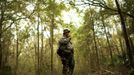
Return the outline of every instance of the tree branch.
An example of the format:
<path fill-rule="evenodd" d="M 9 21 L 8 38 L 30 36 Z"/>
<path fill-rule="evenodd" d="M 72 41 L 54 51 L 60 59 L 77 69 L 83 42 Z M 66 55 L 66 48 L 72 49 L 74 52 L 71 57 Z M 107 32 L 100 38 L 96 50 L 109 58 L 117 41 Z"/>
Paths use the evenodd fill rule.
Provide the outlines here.
<path fill-rule="evenodd" d="M 86 5 L 99 7 L 109 10 L 116 12 L 118 12 L 117 9 L 113 9 L 109 7 L 105 4 L 105 1 L 104 3 L 100 2 L 101 3 L 93 1 L 85 2 L 83 0 L 83 4 L 75 4 L 78 5 Z M 134 18 L 134 15 L 130 14 L 126 12 L 122 11 L 122 13 L 132 18 Z"/>
<path fill-rule="evenodd" d="M 34 12 L 36 10 L 32 10 L 34 11 L 27 17 L 27 16 L 22 18 L 22 17 L 15 20 L 12 20 L 12 21 L 9 26 L 2 31 L 3 34 L 6 30 L 7 30 L 17 21 L 23 19 L 30 18 Z"/>

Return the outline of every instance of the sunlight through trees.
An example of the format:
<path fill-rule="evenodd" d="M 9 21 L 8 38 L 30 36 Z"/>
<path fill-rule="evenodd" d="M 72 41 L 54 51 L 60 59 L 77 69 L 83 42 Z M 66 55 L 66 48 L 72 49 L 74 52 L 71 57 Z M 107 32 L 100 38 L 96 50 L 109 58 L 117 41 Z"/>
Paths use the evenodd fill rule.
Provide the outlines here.
<path fill-rule="evenodd" d="M 63 29 L 67 28 L 70 29 L 71 40 L 73 44 L 74 48 L 75 67 L 73 75 L 134 75 L 134 0 L 0 0 L 0 75 L 62 75 L 62 63 L 59 56 L 57 55 L 58 43 L 63 33 Z"/>

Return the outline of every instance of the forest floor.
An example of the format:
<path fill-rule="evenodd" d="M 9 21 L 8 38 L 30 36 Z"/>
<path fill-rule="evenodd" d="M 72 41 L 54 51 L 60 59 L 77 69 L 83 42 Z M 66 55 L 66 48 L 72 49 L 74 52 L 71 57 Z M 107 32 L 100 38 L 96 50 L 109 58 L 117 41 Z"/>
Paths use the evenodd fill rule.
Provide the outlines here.
<path fill-rule="evenodd" d="M 130 69 L 126 67 L 122 66 L 118 67 L 117 67 L 110 69 L 105 69 L 92 73 L 87 74 L 89 75 L 134 75 L 134 69 Z"/>

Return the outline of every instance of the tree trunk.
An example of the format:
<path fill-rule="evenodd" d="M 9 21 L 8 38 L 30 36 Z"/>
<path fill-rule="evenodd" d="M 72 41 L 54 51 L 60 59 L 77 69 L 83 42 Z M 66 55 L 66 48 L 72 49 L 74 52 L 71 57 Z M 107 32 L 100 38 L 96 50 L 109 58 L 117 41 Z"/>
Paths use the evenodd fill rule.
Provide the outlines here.
<path fill-rule="evenodd" d="M 125 41 L 125 42 L 127 49 L 127 54 L 129 59 L 130 65 L 130 67 L 131 65 L 133 69 L 134 67 L 134 65 L 133 60 L 131 47 L 129 41 L 127 32 L 126 28 L 125 21 L 121 12 L 121 10 L 119 4 L 117 0 L 115 0 L 116 5 L 118 10 L 118 12 L 120 16 L 122 29 L 123 34 Z"/>
<path fill-rule="evenodd" d="M 3 61 L 3 32 L 2 34 L 3 30 L 3 24 L 5 12 L 6 8 L 6 4 L 7 0 L 2 0 L 4 1 L 0 1 L 0 6 L 1 4 L 0 9 L 1 14 L 0 17 L 1 15 L 0 20 L 0 75 L 2 73 L 2 69 L 5 64 Z"/>
<path fill-rule="evenodd" d="M 51 20 L 51 23 L 50 31 L 51 39 L 51 47 L 50 45 L 51 49 L 51 75 L 53 75 L 53 33 L 54 21 L 54 13 Z"/>
<path fill-rule="evenodd" d="M 134 54 L 134 45 L 132 39 L 133 38 L 129 38 L 131 47 L 132 53 L 133 56 Z"/>
<path fill-rule="evenodd" d="M 132 19 L 132 34 L 133 34 L 133 36 L 132 37 L 130 37 L 130 41 L 132 46 L 132 52 L 134 56 L 134 44 L 133 44 L 133 41 L 134 39 L 131 39 L 134 38 L 134 18 Z M 133 59 L 134 59 L 134 58 Z M 134 61 L 134 60 L 133 60 Z"/>
<path fill-rule="evenodd" d="M 4 9 L 4 4 L 2 0 L 0 3 L 1 5 L 1 9 L 0 7 L 1 12 L 0 25 L 0 71 L 2 68 L 2 55 L 3 57 L 2 52 L 3 51 L 2 44 L 2 29 L 4 18 L 4 14 L 5 10 Z"/>
<path fill-rule="evenodd" d="M 98 70 L 99 70 L 100 69 L 99 65 L 100 67 L 99 61 L 99 57 L 97 45 L 95 33 L 94 25 L 94 21 L 92 19 L 93 30 L 92 28 L 93 33 L 93 37 L 95 49 L 96 57 L 97 61 L 97 64 L 98 68 L 97 66 Z M 99 71 L 98 72 L 98 75 L 99 75 Z"/>
<path fill-rule="evenodd" d="M 51 19 L 50 32 L 50 42 L 51 54 L 51 75 L 53 75 L 53 41 L 54 33 L 53 28 L 54 30 L 54 12 L 52 7 L 51 10 Z M 54 3 L 56 1 L 54 0 L 50 0 L 50 3 Z"/>
<path fill-rule="evenodd" d="M 34 46 L 35 50 L 35 65 L 34 63 L 35 71 L 35 75 L 39 75 L 37 73 L 37 62 L 36 64 L 37 56 L 37 47 L 35 42 Z"/>
<path fill-rule="evenodd" d="M 40 75 L 40 56 L 39 58 L 40 54 L 39 56 L 40 52 L 39 43 L 39 23 L 40 25 L 39 16 L 39 11 L 38 13 L 38 21 L 37 32 L 38 30 L 37 35 L 37 40 L 38 44 L 37 51 L 37 75 Z"/>
<path fill-rule="evenodd" d="M 119 44 L 121 51 L 120 55 L 123 60 L 124 64 L 126 60 L 126 51 L 124 49 L 126 48 L 123 46 L 124 40 L 122 42 L 122 38 L 120 37 L 118 38 Z M 115 26 L 116 30 L 118 30 L 118 29 L 117 24 L 116 26 L 117 22 L 115 19 Z M 118 32 L 118 31 L 117 32 L 117 34 L 121 36 Z"/>
<path fill-rule="evenodd" d="M 133 30 L 132 29 L 134 35 L 134 17 L 132 20 L 132 28 Z"/>
<path fill-rule="evenodd" d="M 2 67 L 2 48 L 3 50 L 2 45 L 2 21 L 3 23 L 2 18 L 3 15 L 1 15 L 0 26 L 0 71 Z M 2 14 L 3 14 L 3 13 L 2 12 Z"/>
<path fill-rule="evenodd" d="M 103 25 L 102 23 L 104 30 L 104 31 L 106 35 L 107 42 L 109 51 L 110 51 L 109 54 L 110 52 L 111 64 L 114 65 L 113 58 L 113 56 L 111 47 L 108 35 L 107 34 L 106 28 L 104 20 L 104 16 L 102 16 L 102 21 Z"/>
<path fill-rule="evenodd" d="M 18 75 L 17 71 L 18 69 L 18 62 L 19 52 L 18 51 L 19 47 L 18 34 L 18 29 L 16 25 L 16 30 L 17 34 L 16 32 L 17 37 L 16 44 L 16 62 L 15 71 L 15 75 Z"/>
<path fill-rule="evenodd" d="M 100 62 L 99 63 L 100 67 L 99 65 L 100 69 L 100 75 L 104 74 L 103 73 L 102 68 L 103 67 L 102 64 L 103 66 L 102 60 L 106 58 L 104 55 L 103 49 L 102 49 L 99 47 L 102 47 L 102 43 L 100 41 L 98 37 L 96 39 L 98 42 L 99 49 L 100 49 L 99 52 L 99 60 Z"/>
<path fill-rule="evenodd" d="M 42 30 L 41 42 L 42 44 L 41 44 L 42 46 L 41 46 L 42 47 L 40 52 L 40 72 L 42 72 L 44 68 L 42 67 L 43 66 L 43 49 L 44 49 L 44 43 L 43 42 L 44 39 L 43 39 L 43 29 Z M 43 27 L 42 27 L 43 28 Z"/>

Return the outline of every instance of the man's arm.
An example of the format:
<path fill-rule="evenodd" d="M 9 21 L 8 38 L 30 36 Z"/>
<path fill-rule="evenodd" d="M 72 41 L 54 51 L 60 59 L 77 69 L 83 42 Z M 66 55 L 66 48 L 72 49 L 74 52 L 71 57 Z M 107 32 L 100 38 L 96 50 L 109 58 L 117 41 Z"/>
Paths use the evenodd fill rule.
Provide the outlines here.
<path fill-rule="evenodd" d="M 71 38 L 63 38 L 58 42 L 62 45 L 66 45 L 70 42 Z"/>

